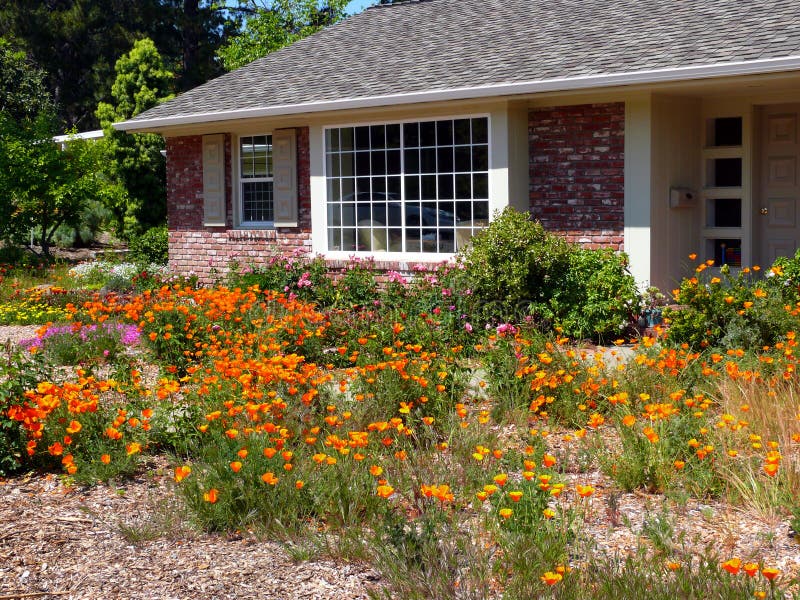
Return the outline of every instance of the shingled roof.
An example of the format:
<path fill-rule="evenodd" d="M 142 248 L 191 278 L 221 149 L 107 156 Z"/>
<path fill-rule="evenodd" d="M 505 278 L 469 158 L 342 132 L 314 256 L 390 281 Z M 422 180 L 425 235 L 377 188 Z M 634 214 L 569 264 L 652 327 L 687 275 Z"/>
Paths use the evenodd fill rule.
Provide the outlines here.
<path fill-rule="evenodd" d="M 125 130 L 273 114 L 289 114 L 355 106 L 380 105 L 458 97 L 464 98 L 617 85 L 628 83 L 793 70 L 800 66 L 800 13 L 794 3 L 781 0 L 418 0 L 368 9 L 314 35 L 191 90 L 120 125 Z"/>

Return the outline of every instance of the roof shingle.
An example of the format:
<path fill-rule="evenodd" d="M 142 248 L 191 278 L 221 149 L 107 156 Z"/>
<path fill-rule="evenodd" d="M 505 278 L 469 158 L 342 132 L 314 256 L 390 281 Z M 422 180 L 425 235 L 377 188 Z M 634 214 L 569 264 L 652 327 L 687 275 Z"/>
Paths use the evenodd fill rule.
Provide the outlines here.
<path fill-rule="evenodd" d="M 196 115 L 255 109 L 434 91 L 596 75 L 603 75 L 800 56 L 800 13 L 794 3 L 781 0 L 545 0 L 420 0 L 371 8 L 336 25 L 187 92 L 132 119 L 130 123 Z"/>

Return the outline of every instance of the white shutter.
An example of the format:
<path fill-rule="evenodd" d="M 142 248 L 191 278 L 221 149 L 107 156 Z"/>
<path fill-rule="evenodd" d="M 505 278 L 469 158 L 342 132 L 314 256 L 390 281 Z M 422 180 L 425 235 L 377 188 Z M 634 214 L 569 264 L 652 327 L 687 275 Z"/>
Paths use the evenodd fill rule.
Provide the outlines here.
<path fill-rule="evenodd" d="M 203 135 L 202 154 L 203 168 L 204 226 L 226 226 L 225 163 L 225 134 Z"/>
<path fill-rule="evenodd" d="M 273 168 L 274 172 L 273 177 L 274 223 L 275 227 L 296 227 L 298 222 L 297 175 L 296 146 L 296 129 L 280 129 L 274 131 L 272 136 Z"/>

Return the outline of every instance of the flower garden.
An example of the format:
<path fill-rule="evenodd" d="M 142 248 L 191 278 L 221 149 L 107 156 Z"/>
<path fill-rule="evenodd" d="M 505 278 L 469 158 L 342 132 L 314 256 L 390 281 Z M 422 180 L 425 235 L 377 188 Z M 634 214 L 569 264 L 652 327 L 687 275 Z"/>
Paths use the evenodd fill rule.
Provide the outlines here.
<path fill-rule="evenodd" d="M 779 562 L 768 552 L 718 541 L 704 545 L 676 534 L 673 517 L 694 501 L 714 501 L 774 523 L 783 538 L 800 529 L 800 414 L 797 341 L 800 259 L 788 259 L 760 273 L 749 268 L 733 276 L 694 258 L 694 271 L 672 294 L 682 308 L 664 312 L 669 325 L 642 333 L 621 329 L 601 347 L 566 336 L 583 327 L 549 298 L 550 311 L 502 314 L 482 294 L 468 262 L 379 277 L 362 261 L 330 280 L 321 261 L 283 257 L 261 270 L 235 264 L 225 284 L 199 289 L 185 281 L 146 273 L 125 292 L 82 290 L 79 276 L 65 275 L 52 287 L 21 288 L 11 267 L 0 276 L 0 318 L 6 323 L 41 323 L 37 337 L 5 348 L 0 375 L 0 474 L 37 469 L 57 473 L 75 485 L 96 485 L 142 472 L 150 455 L 166 456 L 185 520 L 206 531 L 250 530 L 318 553 L 335 546 L 337 557 L 371 562 L 387 583 L 386 597 L 407 598 L 636 598 L 786 598 L 798 595 L 798 561 Z M 652 509 L 641 524 L 627 523 L 618 503 L 627 492 L 648 496 Z M 638 544 L 626 554 L 607 550 L 595 532 L 635 528 Z M 632 323 L 641 306 L 628 303 Z"/>

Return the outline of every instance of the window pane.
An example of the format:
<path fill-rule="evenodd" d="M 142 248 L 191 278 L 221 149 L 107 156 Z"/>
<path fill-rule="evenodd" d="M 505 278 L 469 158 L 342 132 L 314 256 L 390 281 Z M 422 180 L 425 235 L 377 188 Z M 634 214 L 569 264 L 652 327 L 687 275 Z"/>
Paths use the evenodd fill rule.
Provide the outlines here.
<path fill-rule="evenodd" d="M 344 201 L 353 201 L 355 198 L 355 178 L 343 178 L 341 182 L 341 199 Z"/>
<path fill-rule="evenodd" d="M 441 146 L 446 145 L 453 145 L 453 122 L 449 120 L 437 122 L 437 145 Z"/>
<path fill-rule="evenodd" d="M 341 229 L 328 229 L 328 247 L 333 250 L 341 250 Z"/>
<path fill-rule="evenodd" d="M 425 173 L 436 173 L 436 148 L 422 148 L 420 152 L 421 154 L 421 167 L 420 172 Z"/>
<path fill-rule="evenodd" d="M 405 169 L 405 173 L 412 174 L 420 172 L 419 166 L 420 166 L 419 154 L 419 150 L 415 149 L 410 150 L 406 149 L 404 153 L 404 157 L 405 163 L 404 167 Z"/>
<path fill-rule="evenodd" d="M 432 121 L 420 123 L 420 146 L 424 147 L 428 146 L 432 147 L 436 145 L 436 123 Z"/>
<path fill-rule="evenodd" d="M 401 177 L 387 177 L 387 194 L 389 195 L 390 199 L 401 200 Z"/>
<path fill-rule="evenodd" d="M 437 170 L 439 173 L 452 172 L 453 168 L 453 149 L 450 147 L 446 147 L 437 149 Z"/>
<path fill-rule="evenodd" d="M 419 176 L 405 176 L 405 200 L 416 200 L 420 199 Z"/>
<path fill-rule="evenodd" d="M 454 122 L 454 144 L 470 144 L 471 138 L 471 128 L 469 119 L 459 119 Z"/>
<path fill-rule="evenodd" d="M 474 224 L 478 225 L 477 221 L 488 221 L 489 217 L 489 212 L 488 201 L 478 201 L 473 203 Z"/>
<path fill-rule="evenodd" d="M 387 153 L 387 163 L 386 170 L 387 174 L 400 174 L 401 170 L 400 151 L 398 150 L 389 150 Z"/>
<path fill-rule="evenodd" d="M 436 175 L 423 175 L 421 178 L 421 187 L 420 198 L 424 200 L 432 200 L 436 198 Z"/>
<path fill-rule="evenodd" d="M 488 174 L 475 174 L 473 177 L 473 198 L 478 199 L 488 199 Z"/>
<path fill-rule="evenodd" d="M 327 191 L 328 191 L 327 197 L 328 203 L 337 202 L 341 201 L 340 188 L 340 181 L 337 179 L 328 179 Z"/>
<path fill-rule="evenodd" d="M 472 143 L 488 143 L 488 125 L 487 118 L 482 118 L 472 119 Z"/>
<path fill-rule="evenodd" d="M 325 130 L 328 203 L 329 248 L 347 251 L 451 253 L 464 246 L 475 230 L 488 223 L 488 118 L 431 120 L 415 123 L 393 123 Z M 271 151 L 259 152 L 259 138 L 252 138 L 252 167 L 254 171 L 272 170 L 269 164 Z"/>
<path fill-rule="evenodd" d="M 385 131 L 385 127 L 382 125 L 371 126 L 371 148 L 374 150 L 378 149 L 382 149 L 386 147 Z"/>
<path fill-rule="evenodd" d="M 370 174 L 370 152 L 356 152 L 355 156 L 356 164 L 356 175 L 361 176 L 365 176 Z"/>
<path fill-rule="evenodd" d="M 341 207 L 338 205 L 328 205 L 328 226 L 341 226 Z"/>
<path fill-rule="evenodd" d="M 273 186 L 272 182 L 246 182 L 242 184 L 242 195 L 243 221 L 248 222 L 269 222 L 273 221 Z"/>
<path fill-rule="evenodd" d="M 419 123 L 405 123 L 403 126 L 403 134 L 404 146 L 407 148 L 419 147 Z"/>
<path fill-rule="evenodd" d="M 340 160 L 340 171 L 342 177 L 351 176 L 355 175 L 355 154 L 352 152 L 343 153 L 339 156 Z"/>
<path fill-rule="evenodd" d="M 386 125 L 386 147 L 392 149 L 396 149 L 400 147 L 400 124 L 395 124 L 393 125 Z"/>
<path fill-rule="evenodd" d="M 342 205 L 342 224 L 345 226 L 354 226 L 356 222 L 355 217 L 355 204 L 351 203 L 346 203 Z"/>
<path fill-rule="evenodd" d="M 455 147 L 454 152 L 455 157 L 454 164 L 454 170 L 457 172 L 469 172 L 471 169 L 471 149 L 467 146 L 462 147 Z"/>
<path fill-rule="evenodd" d="M 373 177 L 371 182 L 372 186 L 372 194 L 374 199 L 385 198 L 386 194 L 386 181 L 385 177 Z"/>
<path fill-rule="evenodd" d="M 488 147 L 484 145 L 480 146 L 476 146 L 472 148 L 472 170 L 477 171 L 488 171 Z"/>
<path fill-rule="evenodd" d="M 354 148 L 354 130 L 351 126 L 350 128 L 344 128 L 340 130 L 340 149 L 343 151 L 352 151 Z"/>
<path fill-rule="evenodd" d="M 446 200 L 454 198 L 453 175 L 447 174 L 447 175 L 438 175 L 438 198 Z"/>
<path fill-rule="evenodd" d="M 339 150 L 339 129 L 327 129 L 326 132 L 326 150 L 330 152 L 334 152 Z"/>
<path fill-rule="evenodd" d="M 472 177 L 468 174 L 457 174 L 455 177 L 455 197 L 458 199 L 468 200 L 472 198 Z"/>
<path fill-rule="evenodd" d="M 370 146 L 369 135 L 370 127 L 355 127 L 355 142 L 356 150 L 369 150 Z"/>
<path fill-rule="evenodd" d="M 386 159 L 384 151 L 373 151 L 371 154 L 371 171 L 373 175 L 384 175 L 386 172 Z"/>

